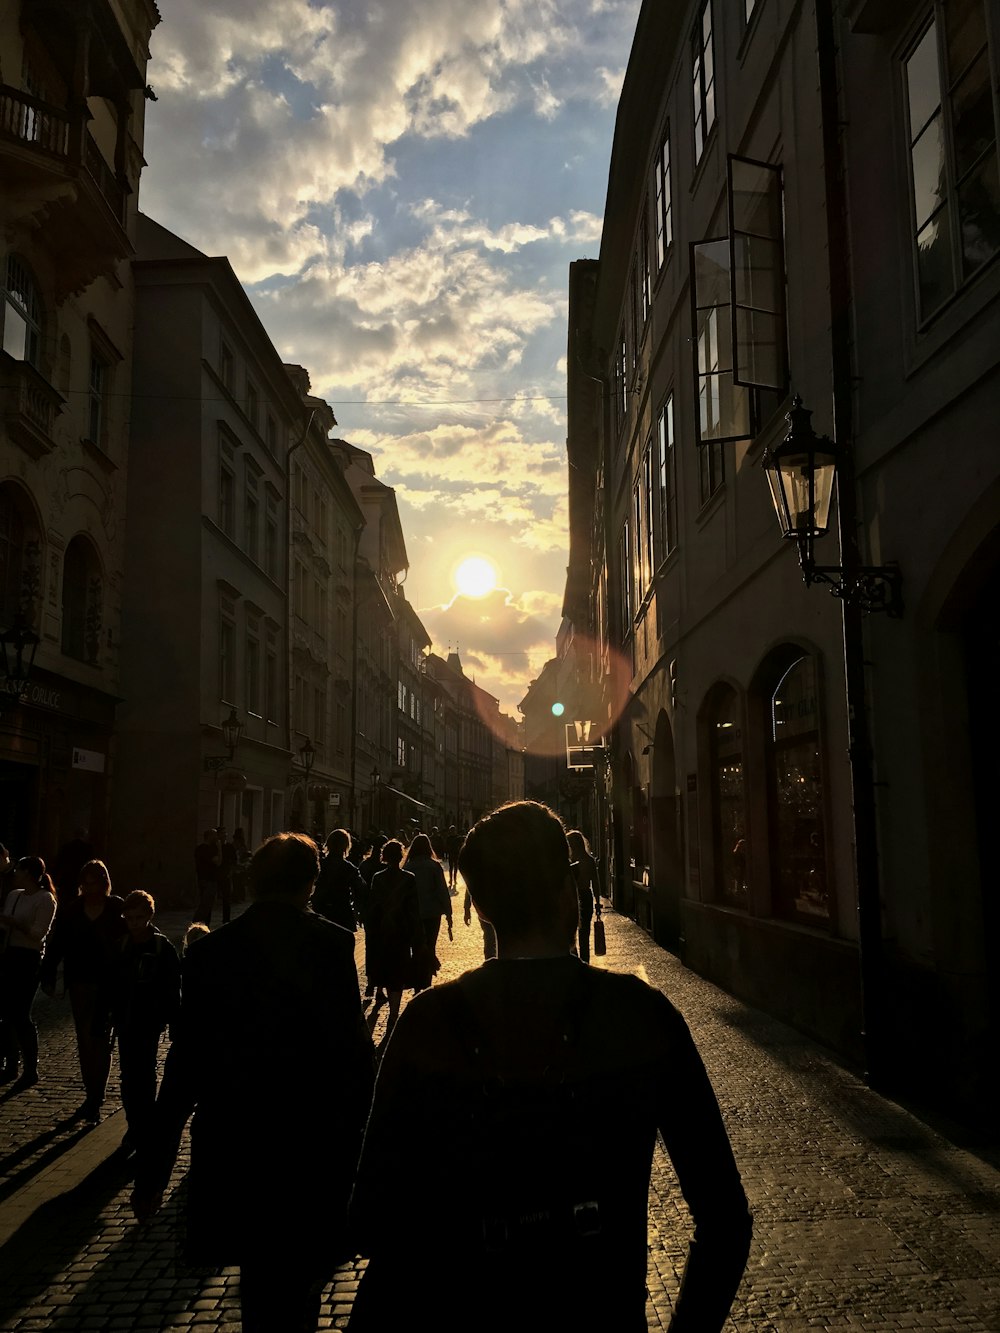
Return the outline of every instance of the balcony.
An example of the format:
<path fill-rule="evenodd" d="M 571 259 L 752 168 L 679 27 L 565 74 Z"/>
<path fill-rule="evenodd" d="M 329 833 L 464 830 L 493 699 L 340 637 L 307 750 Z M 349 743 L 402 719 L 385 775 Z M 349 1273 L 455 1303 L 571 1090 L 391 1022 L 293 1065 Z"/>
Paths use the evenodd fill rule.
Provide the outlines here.
<path fill-rule="evenodd" d="M 109 167 L 81 118 L 7 85 L 0 85 L 0 189 L 5 197 L 5 216 L 37 219 L 49 247 L 58 257 L 59 284 L 62 296 L 82 289 L 102 273 L 110 275 L 116 264 L 133 253 L 126 231 L 127 186 Z"/>
<path fill-rule="evenodd" d="M 17 361 L 4 353 L 0 353 L 0 410 L 9 437 L 23 448 L 32 457 L 37 459 L 50 452 L 55 446 L 53 435 L 55 421 L 65 401 L 29 363 Z"/>

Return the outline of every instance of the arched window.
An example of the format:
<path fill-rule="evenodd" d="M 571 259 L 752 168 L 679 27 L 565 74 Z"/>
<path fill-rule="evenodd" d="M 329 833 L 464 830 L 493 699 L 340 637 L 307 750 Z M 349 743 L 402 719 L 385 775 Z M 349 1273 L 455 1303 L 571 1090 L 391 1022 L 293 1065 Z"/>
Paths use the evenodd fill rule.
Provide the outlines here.
<path fill-rule="evenodd" d="M 720 900 L 733 906 L 746 907 L 748 898 L 747 881 L 746 810 L 744 787 L 743 733 L 739 696 L 733 688 L 721 684 L 716 691 L 708 716 L 712 790 L 713 838 L 716 890 Z"/>
<path fill-rule="evenodd" d="M 36 521 L 25 496 L 16 485 L 8 483 L 0 486 L 0 630 L 6 630 L 17 615 L 22 615 L 33 624 L 36 599 L 39 591 L 41 546 Z"/>
<path fill-rule="evenodd" d="M 42 306 L 36 283 L 28 268 L 20 258 L 12 254 L 7 259 L 1 314 L 2 322 L 2 344 L 4 352 L 16 360 L 27 362 L 39 368 L 42 338 Z"/>
<path fill-rule="evenodd" d="M 98 659 L 102 619 L 102 582 L 99 561 L 92 545 L 85 537 L 77 536 L 68 545 L 64 558 L 62 604 L 62 653 L 79 661 L 96 664 Z"/>
<path fill-rule="evenodd" d="M 819 723 L 819 696 L 815 658 L 801 652 L 790 661 L 791 649 L 778 666 L 778 679 L 767 696 L 769 714 L 767 734 L 773 899 L 775 914 L 805 921 L 827 920 L 830 914 L 826 854 L 822 766 Z"/>

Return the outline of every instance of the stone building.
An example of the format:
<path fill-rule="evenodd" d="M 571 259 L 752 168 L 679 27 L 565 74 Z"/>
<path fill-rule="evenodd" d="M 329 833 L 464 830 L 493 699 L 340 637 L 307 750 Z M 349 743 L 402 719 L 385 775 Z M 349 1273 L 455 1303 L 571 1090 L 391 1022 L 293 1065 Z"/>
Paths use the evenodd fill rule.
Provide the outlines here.
<path fill-rule="evenodd" d="M 51 861 L 62 843 L 84 832 L 97 852 L 107 852 L 110 790 L 115 766 L 113 727 L 121 685 L 121 613 L 128 469 L 133 293 L 129 264 L 134 247 L 142 154 L 148 41 L 160 17 L 153 0 L 85 0 L 58 7 L 19 0 L 0 13 L 0 635 L 27 634 L 25 661 L 35 652 L 28 688 L 19 704 L 4 688 L 0 705 L 0 839 L 17 854 L 40 853 Z M 10 665 L 15 665 L 16 647 L 8 642 Z"/>
<path fill-rule="evenodd" d="M 603 691 L 594 716 L 611 745 L 606 836 L 616 902 L 701 973 L 834 1045 L 880 1081 L 919 1087 L 974 1115 L 996 1100 L 994 1064 L 982 1058 L 998 1041 L 997 897 L 986 881 L 996 728 L 980 701 L 997 668 L 997 635 L 985 598 L 997 571 L 1000 462 L 995 425 L 1000 405 L 1000 197 L 995 69 L 1000 53 L 999 12 L 983 0 L 907 5 L 850 0 L 653 3 L 643 3 L 619 105 L 599 260 L 571 266 L 568 361 L 571 552 L 566 605 L 577 635 L 594 642 L 579 687 Z M 809 418 L 789 417 L 796 394 L 840 452 L 829 536 L 807 539 L 801 516 L 781 540 L 765 472 L 789 431 L 798 442 Z"/>

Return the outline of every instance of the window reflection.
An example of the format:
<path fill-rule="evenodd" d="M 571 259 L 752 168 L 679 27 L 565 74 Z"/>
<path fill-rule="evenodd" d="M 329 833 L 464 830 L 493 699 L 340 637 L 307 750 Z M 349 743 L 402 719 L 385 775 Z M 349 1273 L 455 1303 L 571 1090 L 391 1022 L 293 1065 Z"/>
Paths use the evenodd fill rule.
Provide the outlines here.
<path fill-rule="evenodd" d="M 814 659 L 804 656 L 787 669 L 771 696 L 771 754 L 772 864 L 778 907 L 783 914 L 808 919 L 826 919 L 829 915 L 829 897 L 826 868 L 821 758 L 818 725 L 818 697 Z"/>

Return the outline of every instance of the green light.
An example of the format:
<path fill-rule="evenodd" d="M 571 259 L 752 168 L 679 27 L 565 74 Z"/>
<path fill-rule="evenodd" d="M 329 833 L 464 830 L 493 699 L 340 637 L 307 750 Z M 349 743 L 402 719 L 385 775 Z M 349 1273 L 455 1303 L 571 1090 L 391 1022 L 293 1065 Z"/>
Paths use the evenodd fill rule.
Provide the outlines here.
<path fill-rule="evenodd" d="M 562 716 L 565 710 L 564 705 L 560 702 L 556 702 L 551 707 L 552 714 L 556 717 Z"/>

